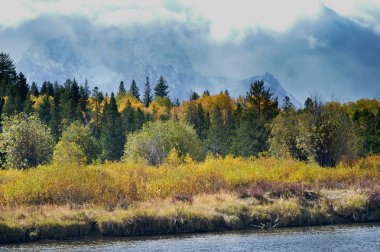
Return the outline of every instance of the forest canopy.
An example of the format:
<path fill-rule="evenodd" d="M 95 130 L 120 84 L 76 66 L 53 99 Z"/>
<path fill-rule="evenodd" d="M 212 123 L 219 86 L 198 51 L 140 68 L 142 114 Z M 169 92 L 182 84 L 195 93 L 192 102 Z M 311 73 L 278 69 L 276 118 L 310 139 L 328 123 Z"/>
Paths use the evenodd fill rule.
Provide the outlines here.
<path fill-rule="evenodd" d="M 152 165 L 159 165 L 175 153 L 181 161 L 187 156 L 200 161 L 207 155 L 220 156 L 231 155 L 245 157 L 256 156 L 264 153 L 278 157 L 288 157 L 305 161 L 316 162 L 322 166 L 334 166 L 341 161 L 380 153 L 380 101 L 365 99 L 343 104 L 333 101 L 324 103 L 317 95 L 306 100 L 303 108 L 295 108 L 288 96 L 280 104 L 278 100 L 262 81 L 252 83 L 246 95 L 234 98 L 230 96 L 227 90 L 212 95 L 207 89 L 201 94 L 190 92 L 188 100 L 182 101 L 169 97 L 169 86 L 163 75 L 157 80 L 147 78 L 141 93 L 135 81 L 126 86 L 121 80 L 117 93 L 105 94 L 96 87 L 90 88 L 88 81 L 81 83 L 74 79 L 69 79 L 62 83 L 46 81 L 42 83 L 29 83 L 23 73 L 17 73 L 12 59 L 8 54 L 0 53 L 0 84 L 1 136 L 0 141 L 2 168 L 27 168 L 50 162 L 54 154 L 56 162 L 63 162 L 62 157 L 76 156 L 81 164 L 101 163 L 107 161 L 144 160 Z M 72 149 L 63 154 L 64 146 Z"/>

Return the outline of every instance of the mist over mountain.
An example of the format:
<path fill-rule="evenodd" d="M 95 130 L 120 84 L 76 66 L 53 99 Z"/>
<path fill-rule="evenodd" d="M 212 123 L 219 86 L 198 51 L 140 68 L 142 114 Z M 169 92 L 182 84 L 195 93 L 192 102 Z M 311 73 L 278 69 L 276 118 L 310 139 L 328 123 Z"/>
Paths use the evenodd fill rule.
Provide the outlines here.
<path fill-rule="evenodd" d="M 174 1 L 159 2 L 151 6 L 147 3 L 136 3 L 129 5 L 123 2 L 114 3 L 117 7 L 120 3 L 120 11 L 114 13 L 115 7 L 106 5 L 94 6 L 94 14 L 84 15 L 78 6 L 79 15 L 74 7 L 62 12 L 51 1 L 51 12 L 47 10 L 15 23 L 2 21 L 0 16 L 0 48 L 14 59 L 18 70 L 23 72 L 29 78 L 29 82 L 35 80 L 39 85 L 46 80 L 62 82 L 69 78 L 75 78 L 81 82 L 87 78 L 92 88 L 96 85 L 106 92 L 116 91 L 119 83 L 122 79 L 127 86 L 135 79 L 141 92 L 147 75 L 153 87 L 161 74 L 165 77 L 170 88 L 170 97 L 187 98 L 191 90 L 201 92 L 206 89 L 213 93 L 228 89 L 232 95 L 245 94 L 248 86 L 240 81 L 269 72 L 279 81 L 273 83 L 272 90 L 279 93 L 279 102 L 285 93 L 302 103 L 310 94 L 319 93 L 326 101 L 333 97 L 338 101 L 344 102 L 372 96 L 379 92 L 380 62 L 378 55 L 380 48 L 380 29 L 377 21 L 380 17 L 379 12 L 366 12 L 358 17 L 353 13 L 346 13 L 335 6 L 314 2 L 313 8 L 309 9 L 310 3 L 304 5 L 310 16 L 292 9 L 280 24 L 275 18 L 254 15 L 248 4 L 243 5 L 221 2 L 227 12 L 233 12 L 236 18 L 232 19 L 225 16 L 220 19 L 220 13 L 212 8 L 202 11 L 191 3 L 185 4 Z M 271 15 L 282 15 L 282 12 L 274 13 L 272 7 L 261 4 L 255 8 Z M 281 89 L 275 87 L 279 82 Z"/>
<path fill-rule="evenodd" d="M 213 93 L 223 90 L 229 90 L 234 97 L 245 94 L 250 89 L 250 84 L 258 80 L 263 80 L 265 84 L 279 99 L 280 104 L 285 96 L 289 96 L 296 106 L 301 107 L 300 102 L 282 87 L 277 79 L 270 73 L 259 75 L 243 80 L 234 80 L 228 77 L 208 78 L 194 70 L 193 66 L 187 54 L 175 40 L 165 38 L 137 30 L 126 34 L 119 33 L 108 29 L 101 40 L 98 36 L 78 38 L 73 41 L 67 36 L 46 39 L 32 44 L 25 52 L 18 63 L 18 69 L 24 72 L 30 82 L 34 81 L 40 84 L 44 81 L 57 81 L 61 84 L 68 79 L 76 78 L 80 83 L 87 79 L 91 86 L 97 86 L 107 92 L 115 92 L 121 79 L 128 85 L 134 79 L 142 91 L 148 75 L 153 86 L 161 74 L 166 79 L 170 90 L 169 94 L 172 98 L 187 99 L 191 91 L 201 92 L 208 90 Z"/>
<path fill-rule="evenodd" d="M 96 37 L 81 39 L 74 41 L 67 37 L 52 38 L 31 45 L 22 56 L 18 64 L 18 69 L 26 74 L 30 81 L 35 81 L 40 84 L 44 81 L 57 81 L 61 83 L 70 78 L 75 78 L 82 83 L 87 78 L 91 86 L 97 86 L 107 92 L 115 92 L 121 79 L 128 85 L 134 79 L 142 91 L 147 75 L 150 79 L 152 87 L 162 74 L 167 81 L 172 98 L 186 99 L 192 90 L 199 91 L 206 89 L 214 91 L 206 77 L 195 71 L 187 55 L 181 47 L 173 40 L 162 39 L 139 33 L 119 34 L 110 30 L 102 38 Z"/>

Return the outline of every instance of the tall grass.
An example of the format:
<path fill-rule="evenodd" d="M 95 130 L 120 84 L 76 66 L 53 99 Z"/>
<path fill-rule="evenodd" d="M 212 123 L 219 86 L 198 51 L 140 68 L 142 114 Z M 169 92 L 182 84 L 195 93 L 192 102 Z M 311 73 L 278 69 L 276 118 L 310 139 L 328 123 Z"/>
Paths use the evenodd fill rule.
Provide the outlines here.
<path fill-rule="evenodd" d="M 350 187 L 375 188 L 379 187 L 380 171 L 379 157 L 374 156 L 363 159 L 351 166 L 340 165 L 335 168 L 322 168 L 315 164 L 307 164 L 302 162 L 286 159 L 282 160 L 262 157 L 263 158 L 245 160 L 241 158 L 230 157 L 215 159 L 210 158 L 200 163 L 189 161 L 178 166 L 166 164 L 159 167 L 151 167 L 145 164 L 108 163 L 103 165 L 83 166 L 70 165 L 66 166 L 49 165 L 27 170 L 0 170 L 0 206 L 55 204 L 61 205 L 72 204 L 91 204 L 104 205 L 110 207 L 127 207 L 135 202 L 145 201 L 157 198 L 163 199 L 183 195 L 194 195 L 208 193 L 231 192 L 263 182 L 276 184 L 285 183 L 288 187 L 292 187 L 292 183 L 307 188 L 311 186 L 315 189 L 320 190 L 324 188 L 346 188 Z"/>

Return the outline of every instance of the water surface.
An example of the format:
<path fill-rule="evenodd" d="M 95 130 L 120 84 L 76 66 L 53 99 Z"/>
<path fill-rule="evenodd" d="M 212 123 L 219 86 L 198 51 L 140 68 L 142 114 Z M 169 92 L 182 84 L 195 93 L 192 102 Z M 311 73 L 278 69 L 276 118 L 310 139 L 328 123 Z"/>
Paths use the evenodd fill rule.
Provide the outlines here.
<path fill-rule="evenodd" d="M 225 232 L 221 233 L 195 234 L 168 236 L 136 237 L 132 238 L 85 239 L 72 241 L 46 242 L 8 245 L 0 247 L 0 251 L 84 251 L 88 250 L 95 251 L 293 251 L 380 251 L 380 224 L 368 224 L 364 225 L 336 226 L 279 229 L 264 231 Z"/>

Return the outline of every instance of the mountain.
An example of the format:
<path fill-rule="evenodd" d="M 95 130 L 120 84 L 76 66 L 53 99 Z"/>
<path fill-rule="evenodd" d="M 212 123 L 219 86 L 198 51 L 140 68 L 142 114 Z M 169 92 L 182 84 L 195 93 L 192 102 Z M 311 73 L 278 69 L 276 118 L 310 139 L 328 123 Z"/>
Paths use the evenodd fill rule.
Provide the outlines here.
<path fill-rule="evenodd" d="M 181 49 L 174 40 L 145 37 L 135 35 L 123 37 L 116 34 L 109 34 L 103 38 L 89 38 L 77 41 L 73 41 L 66 37 L 53 38 L 32 44 L 23 55 L 17 65 L 17 69 L 23 72 L 28 78 L 29 82 L 36 81 L 40 86 L 43 81 L 57 81 L 62 83 L 69 78 L 76 78 L 80 83 L 88 78 L 90 84 L 108 92 L 116 91 L 120 81 L 124 80 L 127 88 L 134 78 L 142 93 L 145 81 L 148 75 L 153 86 L 162 74 L 166 80 L 170 91 L 169 95 L 173 98 L 187 99 L 191 90 L 202 92 L 205 88 L 214 91 L 209 81 L 199 73 L 195 71 L 185 51 Z"/>
<path fill-rule="evenodd" d="M 295 105 L 296 108 L 301 108 L 302 104 L 291 94 L 286 91 L 281 85 L 279 81 L 270 73 L 266 73 L 263 75 L 255 76 L 239 81 L 237 85 L 235 87 L 236 91 L 240 90 L 244 90 L 248 91 L 250 87 L 251 83 L 253 83 L 256 81 L 260 80 L 264 81 L 264 87 L 269 88 L 273 95 L 278 97 L 279 104 L 283 104 L 282 103 L 286 95 L 287 96 L 289 97 L 291 102 Z"/>
<path fill-rule="evenodd" d="M 284 89 L 281 85 L 279 81 L 270 73 L 266 73 L 262 75 L 253 76 L 239 81 L 228 78 L 221 76 L 215 77 L 211 79 L 213 84 L 221 89 L 221 90 L 228 89 L 230 93 L 233 97 L 237 97 L 241 95 L 246 95 L 247 91 L 249 91 L 251 83 L 260 80 L 264 81 L 265 88 L 269 88 L 272 93 L 273 93 L 274 97 L 278 97 L 279 104 L 281 105 L 285 96 L 288 96 L 293 104 L 294 104 L 296 108 L 301 108 L 302 104 L 291 94 Z"/>
<path fill-rule="evenodd" d="M 190 92 L 194 91 L 201 93 L 206 89 L 213 93 L 226 89 L 235 97 L 246 94 L 249 89 L 251 83 L 257 80 L 263 80 L 266 86 L 278 97 L 280 104 L 285 96 L 289 96 L 296 107 L 301 107 L 301 103 L 296 100 L 293 96 L 283 89 L 279 82 L 272 74 L 268 73 L 238 81 L 222 76 L 207 78 L 195 70 L 187 54 L 175 40 L 169 36 L 158 36 L 154 33 L 136 31 L 122 34 L 116 30 L 105 30 L 102 35 L 86 35 L 70 38 L 69 36 L 53 37 L 34 42 L 23 55 L 17 65 L 17 69 L 25 74 L 30 82 L 34 81 L 41 86 L 43 81 L 47 81 L 63 83 L 68 79 L 76 78 L 81 84 L 87 78 L 91 87 L 97 86 L 102 90 L 109 93 L 117 90 L 120 81 L 123 80 L 127 88 L 134 78 L 142 94 L 146 77 L 149 76 L 152 88 L 162 74 L 166 80 L 169 87 L 169 94 L 170 98 L 188 99 Z"/>

